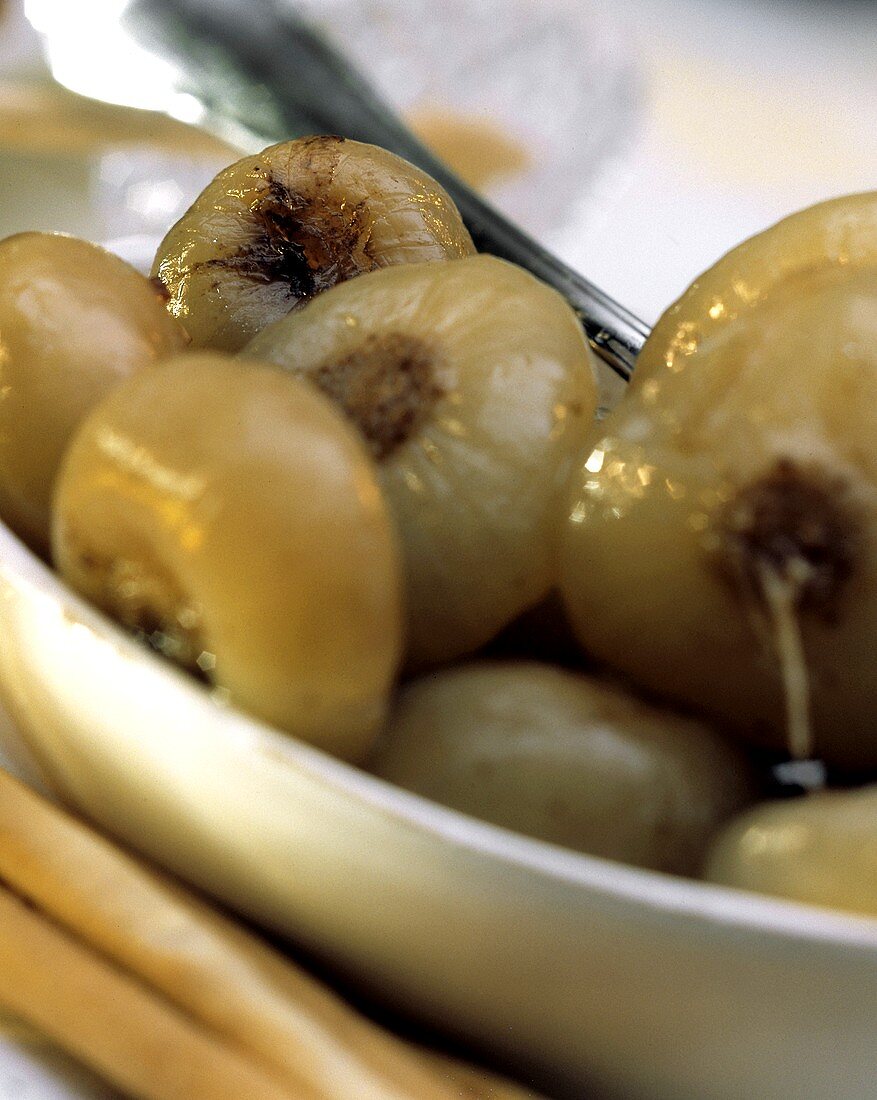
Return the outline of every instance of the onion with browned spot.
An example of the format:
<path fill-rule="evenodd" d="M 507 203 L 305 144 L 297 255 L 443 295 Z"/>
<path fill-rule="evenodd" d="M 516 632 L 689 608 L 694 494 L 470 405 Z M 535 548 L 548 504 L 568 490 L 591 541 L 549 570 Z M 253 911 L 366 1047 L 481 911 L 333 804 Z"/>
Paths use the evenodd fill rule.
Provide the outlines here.
<path fill-rule="evenodd" d="M 263 331 L 247 348 L 247 354 L 278 364 L 310 380 L 329 394 L 358 426 L 377 461 L 381 483 L 401 535 L 407 576 L 409 666 L 436 665 L 478 648 L 524 610 L 544 597 L 555 581 L 558 502 L 572 462 L 592 424 L 596 395 L 589 352 L 577 317 L 558 294 L 522 270 L 490 256 L 474 256 L 449 264 L 406 265 L 369 274 L 333 289 Z"/>
<path fill-rule="evenodd" d="M 96 407 L 78 431 L 63 466 L 55 503 L 54 554 L 60 572 L 78 591 L 173 660 L 198 673 L 255 716 L 338 755 L 355 760 L 368 749 L 382 719 L 401 650 L 401 581 L 395 536 L 368 455 L 356 432 L 318 390 L 273 368 L 210 352 L 171 359 L 129 380 Z"/>
<path fill-rule="evenodd" d="M 235 351 L 262 328 L 327 288 L 363 273 L 396 264 L 456 259 L 474 252 L 472 241 L 449 195 L 428 175 L 386 150 L 339 137 L 319 136 L 281 143 L 231 165 L 215 178 L 160 244 L 152 273 L 168 290 L 170 311 L 186 325 L 195 346 Z"/>
<path fill-rule="evenodd" d="M 561 583 L 571 621 L 585 649 L 647 687 L 711 716 L 747 739 L 855 769 L 877 766 L 877 664 L 871 659 L 877 618 L 877 239 L 877 193 L 830 201 L 793 216 L 731 252 L 697 281 L 661 319 L 643 350 L 631 390 L 602 428 L 602 437 L 583 459 L 570 487 Z"/>

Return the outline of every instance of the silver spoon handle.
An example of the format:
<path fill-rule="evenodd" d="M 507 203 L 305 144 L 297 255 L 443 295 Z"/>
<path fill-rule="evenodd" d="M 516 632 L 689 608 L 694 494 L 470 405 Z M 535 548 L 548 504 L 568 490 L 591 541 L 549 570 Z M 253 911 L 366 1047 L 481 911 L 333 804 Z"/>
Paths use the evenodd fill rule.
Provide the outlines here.
<path fill-rule="evenodd" d="M 383 146 L 422 168 L 439 181 L 455 201 L 479 251 L 487 252 L 520 265 L 560 292 L 580 317 L 584 330 L 597 355 L 625 380 L 630 377 L 637 355 L 649 331 L 643 322 L 539 245 L 470 190 L 412 134 L 369 85 L 319 34 L 294 14 L 290 4 L 267 1 L 233 4 L 225 0 L 134 0 L 123 17 L 134 34 L 177 62 L 192 91 L 212 114 L 233 121 L 271 142 L 309 133 L 333 133 Z"/>

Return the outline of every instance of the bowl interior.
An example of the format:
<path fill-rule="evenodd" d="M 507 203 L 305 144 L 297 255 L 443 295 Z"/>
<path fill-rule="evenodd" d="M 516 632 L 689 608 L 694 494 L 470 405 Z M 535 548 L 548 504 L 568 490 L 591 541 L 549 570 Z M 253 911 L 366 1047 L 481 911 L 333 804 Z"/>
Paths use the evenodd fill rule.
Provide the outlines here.
<path fill-rule="evenodd" d="M 877 922 L 811 906 L 762 897 L 716 885 L 634 867 L 558 847 L 479 820 L 402 789 L 223 704 L 209 689 L 143 646 L 64 584 L 61 578 L 0 522 L 0 579 L 9 587 L 25 586 L 46 613 L 78 629 L 77 637 L 83 641 L 89 635 L 104 653 L 147 670 L 150 683 L 165 695 L 198 709 L 218 740 L 239 744 L 243 738 L 249 750 L 272 761 L 278 767 L 304 771 L 338 793 L 337 797 L 359 801 L 396 819 L 400 828 L 415 828 L 430 833 L 440 841 L 481 851 L 500 861 L 519 865 L 548 876 L 569 880 L 668 912 L 698 913 L 707 918 L 755 928 L 780 930 L 807 936 L 852 937 L 877 946 Z M 12 741 L 18 736 L 12 729 L 0 739 L 19 760 L 19 770 L 37 767 L 36 756 L 26 757 L 27 746 Z"/>
<path fill-rule="evenodd" d="M 4 528 L 0 527 L 0 696 L 47 788 L 119 839 L 245 916 L 304 948 L 371 997 L 489 1053 L 557 1095 L 579 1096 L 586 1087 L 608 1096 L 789 1096 L 816 1078 L 829 1094 L 843 1084 L 849 1096 L 849 1073 L 875 1075 L 877 1060 L 869 1025 L 877 1008 L 877 923 L 589 858 L 479 822 L 392 786 L 219 704 L 203 687 L 145 650 L 77 597 Z M 849 1055 L 841 1067 L 831 1053 L 842 1042 Z M 722 1093 L 706 1091 L 718 1078 L 728 1086 Z M 785 1047 L 775 1040 L 779 1033 L 797 1036 Z"/>

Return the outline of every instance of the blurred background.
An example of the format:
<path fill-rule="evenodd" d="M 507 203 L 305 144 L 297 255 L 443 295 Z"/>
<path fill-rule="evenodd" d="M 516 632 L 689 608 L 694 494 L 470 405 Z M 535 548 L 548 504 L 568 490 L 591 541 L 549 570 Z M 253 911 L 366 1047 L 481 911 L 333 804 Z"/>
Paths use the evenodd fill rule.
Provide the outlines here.
<path fill-rule="evenodd" d="M 834 195 L 877 187 L 877 4 L 870 0 L 616 0 L 613 6 L 585 0 L 298 0 L 297 4 L 357 62 L 418 131 L 502 208 L 619 300 L 651 323 L 697 273 L 740 240 L 798 208 Z M 233 158 L 229 150 L 163 119 L 90 105 L 48 89 L 39 38 L 24 17 L 25 0 L 0 0 L 0 231 L 56 227 L 106 241 L 143 266 L 154 243 L 218 166 Z M 66 5 L 76 15 L 63 45 L 69 56 L 96 47 L 86 5 Z M 28 0 L 29 11 L 45 19 L 49 0 Z"/>

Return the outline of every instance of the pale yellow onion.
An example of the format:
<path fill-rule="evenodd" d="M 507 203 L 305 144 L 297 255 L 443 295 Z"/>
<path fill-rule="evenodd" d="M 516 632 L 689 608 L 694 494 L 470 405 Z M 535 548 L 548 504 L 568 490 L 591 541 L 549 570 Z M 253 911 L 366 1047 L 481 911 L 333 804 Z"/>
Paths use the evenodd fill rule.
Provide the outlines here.
<path fill-rule="evenodd" d="M 561 296 L 522 270 L 487 255 L 444 264 L 403 265 L 366 275 L 323 293 L 309 305 L 270 326 L 251 342 L 246 352 L 314 381 L 339 402 L 362 430 L 378 462 L 380 480 L 401 536 L 406 564 L 409 662 L 413 667 L 440 663 L 476 649 L 548 592 L 556 578 L 556 542 L 560 494 L 593 420 L 596 396 L 589 352 L 578 319 Z"/>
<path fill-rule="evenodd" d="M 170 657 L 207 676 L 234 703 L 262 719 L 343 757 L 357 758 L 367 750 L 381 720 L 399 656 L 401 640 L 399 571 L 395 538 L 368 455 L 355 433 L 326 399 L 309 386 L 274 369 L 208 352 L 170 360 L 126 382 L 93 411 L 73 441 L 60 477 L 55 509 L 54 552 L 61 574 L 79 591 Z"/>
<path fill-rule="evenodd" d="M 633 696 L 590 677 L 529 661 L 465 665 L 425 677 L 406 687 L 396 703 L 371 767 L 389 781 L 479 818 L 568 848 L 678 874 L 698 872 L 707 844 L 719 824 L 751 802 L 757 789 L 746 757 L 705 725 L 644 703 Z"/>
<path fill-rule="evenodd" d="M 638 379 L 571 480 L 563 545 L 562 590 L 573 627 L 587 650 L 647 688 L 695 708 L 752 741 L 817 755 L 852 768 L 877 765 L 877 667 L 870 656 L 877 627 L 877 449 L 877 198 L 876 194 L 835 201 L 799 214 L 746 243 L 701 277 L 656 327 L 637 368 Z"/>
<path fill-rule="evenodd" d="M 149 281 L 117 257 L 89 242 L 59 234 L 23 233 L 0 241 L 0 517 L 42 554 L 48 551 L 51 495 L 59 463 L 73 431 L 91 407 L 123 379 L 160 358 L 181 350 L 187 342 L 183 330 L 166 312 L 163 299 Z"/>
<path fill-rule="evenodd" d="M 877 787 L 869 786 L 853 791 L 827 791 L 757 807 L 729 824 L 717 837 L 711 849 L 706 868 L 706 877 L 714 882 L 813 904 L 877 917 Z"/>
<path fill-rule="evenodd" d="M 321 136 L 280 143 L 230 165 L 215 178 L 160 243 L 152 273 L 168 288 L 170 312 L 184 323 L 196 346 L 235 351 L 266 325 L 319 292 L 362 273 L 395 264 L 455 259 L 474 252 L 472 241 L 447 193 L 426 174 L 385 149 L 333 136 Z"/>

